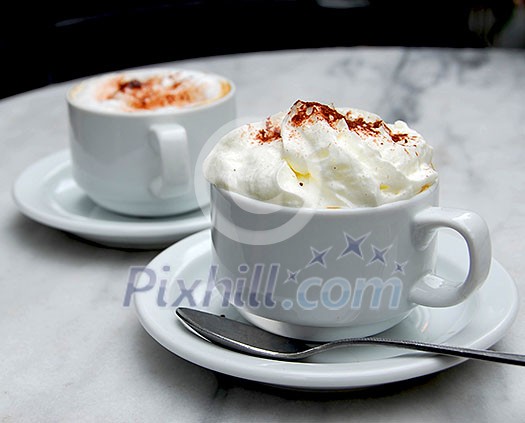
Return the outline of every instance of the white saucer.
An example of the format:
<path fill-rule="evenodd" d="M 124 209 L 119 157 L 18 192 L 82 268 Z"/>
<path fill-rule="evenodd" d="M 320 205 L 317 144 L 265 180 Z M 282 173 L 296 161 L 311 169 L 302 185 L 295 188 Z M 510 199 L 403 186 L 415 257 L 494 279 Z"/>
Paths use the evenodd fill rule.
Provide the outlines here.
<path fill-rule="evenodd" d="M 211 259 L 211 245 L 210 230 L 205 230 L 178 242 L 158 255 L 147 267 L 155 272 L 157 281 L 167 281 L 164 298 L 167 305 L 158 302 L 161 283 L 149 290 L 135 293 L 134 302 L 139 320 L 150 335 L 167 349 L 186 360 L 215 371 L 244 379 L 296 389 L 333 390 L 360 388 L 404 380 L 433 373 L 461 363 L 465 359 L 373 346 L 366 346 L 337 350 L 318 355 L 304 362 L 285 362 L 244 355 L 213 344 L 188 331 L 176 317 L 172 304 L 178 299 L 181 306 L 191 306 L 244 321 L 231 306 L 222 307 L 220 295 L 214 289 L 208 307 L 202 306 L 207 290 L 208 275 Z M 383 333 L 385 337 L 411 339 L 476 348 L 488 348 L 502 338 L 515 319 L 518 308 L 518 295 L 516 287 L 512 279 L 499 263 L 493 260 L 489 277 L 477 293 L 460 305 L 447 308 L 434 308 L 418 307 L 402 322 L 395 327 Z M 439 234 L 438 274 L 453 279 L 463 277 L 466 270 L 468 258 L 463 240 L 447 232 Z M 181 287 L 188 290 L 198 279 L 193 297 L 196 305 L 190 304 L 188 298 L 181 294 L 180 280 L 185 284 Z M 145 287 L 150 281 L 150 275 L 144 274 L 137 283 L 137 287 Z"/>
<path fill-rule="evenodd" d="M 63 230 L 103 245 L 128 248 L 163 248 L 186 236 L 210 227 L 209 213 L 204 214 L 200 209 L 195 211 L 173 217 L 153 218 L 137 218 L 120 215 L 103 209 L 90 200 L 74 181 L 71 174 L 71 164 L 68 150 L 64 150 L 44 158 L 27 168 L 18 178 L 13 187 L 13 197 L 20 211 L 33 220 L 55 228 Z"/>

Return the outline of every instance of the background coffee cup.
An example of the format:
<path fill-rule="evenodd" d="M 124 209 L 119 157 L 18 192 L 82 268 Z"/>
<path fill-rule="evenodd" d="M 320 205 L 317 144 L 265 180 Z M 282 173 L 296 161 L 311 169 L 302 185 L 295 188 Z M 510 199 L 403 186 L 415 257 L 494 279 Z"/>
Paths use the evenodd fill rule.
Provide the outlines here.
<path fill-rule="evenodd" d="M 78 94 L 86 84 L 92 82 L 94 78 L 84 81 L 72 88 L 67 95 L 70 130 L 70 144 L 74 179 L 92 200 L 101 206 L 115 212 L 138 216 L 160 216 L 184 213 L 199 207 L 195 194 L 195 185 L 205 186 L 206 182 L 193 170 L 201 148 L 216 130 L 236 117 L 235 87 L 232 81 L 222 76 L 205 73 L 209 77 L 214 78 L 230 86 L 225 95 L 207 102 L 177 109 L 171 107 L 148 111 L 125 111 L 97 108 L 80 101 Z M 164 74 L 178 69 L 161 68 L 147 70 L 148 74 Z M 101 79 L 115 74 L 95 77 Z M 132 70 L 125 75 L 134 75 Z"/>
<path fill-rule="evenodd" d="M 475 291 L 488 276 L 491 260 L 491 246 L 488 228 L 481 216 L 469 211 L 438 207 L 438 183 L 412 198 L 380 206 L 349 209 L 304 209 L 285 207 L 256 200 L 211 186 L 213 262 L 216 286 L 225 301 L 229 301 L 247 320 L 264 329 L 281 335 L 316 341 L 323 341 L 356 336 L 368 336 L 390 328 L 405 318 L 417 304 L 434 307 L 446 307 L 460 303 Z M 469 271 L 465 281 L 449 281 L 435 274 L 436 254 L 436 232 L 437 228 L 453 228 L 465 239 L 470 257 Z"/>

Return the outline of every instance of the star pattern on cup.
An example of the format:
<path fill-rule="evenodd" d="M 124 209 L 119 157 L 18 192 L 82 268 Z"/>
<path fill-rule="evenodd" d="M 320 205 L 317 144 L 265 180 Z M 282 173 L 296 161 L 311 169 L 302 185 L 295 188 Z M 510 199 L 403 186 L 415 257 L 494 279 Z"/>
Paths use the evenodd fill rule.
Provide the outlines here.
<path fill-rule="evenodd" d="M 393 267 L 392 274 L 400 273 L 405 276 L 405 268 L 409 261 L 388 260 L 388 253 L 394 245 L 391 244 L 385 247 L 372 244 L 367 245 L 366 241 L 372 233 L 370 232 L 355 237 L 343 231 L 343 236 L 346 244 L 335 260 L 345 259 L 345 257 L 354 256 L 365 262 L 367 266 L 372 265 L 379 265 L 385 267 Z M 318 264 L 325 268 L 328 266 L 327 260 L 329 252 L 332 250 L 332 246 L 324 249 L 320 249 L 310 246 L 311 257 L 309 261 L 303 269 L 305 269 L 314 265 Z M 294 271 L 288 270 L 288 275 L 286 282 L 292 282 L 297 283 L 297 276 L 301 269 Z"/>
<path fill-rule="evenodd" d="M 385 247 L 387 248 L 381 249 L 372 244 L 373 256 L 368 263 L 368 265 L 378 262 L 382 263 L 383 267 L 387 265 L 385 257 L 386 253 L 387 253 L 391 246 Z"/>
<path fill-rule="evenodd" d="M 406 261 L 402 263 L 395 261 L 394 264 L 395 268 L 392 274 L 400 273 L 404 275 L 405 273 L 404 269 L 408 262 Z"/>
<path fill-rule="evenodd" d="M 284 282 L 285 284 L 291 282 L 297 284 L 298 282 L 297 277 L 300 271 L 301 270 L 293 271 L 287 269 L 287 274 L 288 274 L 287 278 Z"/>
<path fill-rule="evenodd" d="M 313 247 L 310 247 L 312 255 L 312 257 L 306 267 L 309 267 L 313 265 L 318 264 L 325 268 L 327 267 L 325 261 L 325 257 L 332 247 L 328 247 L 327 249 L 323 250 L 318 250 Z"/>
<path fill-rule="evenodd" d="M 371 234 L 369 233 L 358 238 L 354 238 L 345 232 L 344 231 L 344 236 L 347 244 L 345 248 L 341 253 L 338 258 L 339 259 L 353 253 L 354 254 L 362 259 L 363 259 L 363 254 L 361 248 L 361 246 L 368 237 Z"/>

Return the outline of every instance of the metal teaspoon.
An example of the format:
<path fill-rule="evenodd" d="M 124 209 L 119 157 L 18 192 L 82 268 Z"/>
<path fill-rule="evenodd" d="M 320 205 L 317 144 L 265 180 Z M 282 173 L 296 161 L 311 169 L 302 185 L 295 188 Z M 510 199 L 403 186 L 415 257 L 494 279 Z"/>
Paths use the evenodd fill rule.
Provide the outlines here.
<path fill-rule="evenodd" d="M 178 307 L 175 314 L 188 326 L 203 337 L 212 342 L 240 352 L 260 357 L 289 361 L 297 361 L 319 353 L 334 349 L 356 345 L 371 344 L 402 348 L 459 357 L 516 365 L 525 366 L 525 355 L 487 350 L 482 350 L 407 340 L 401 340 L 376 337 L 355 338 L 341 339 L 312 346 L 303 341 L 285 337 L 265 331 L 257 327 L 220 316 L 190 308 Z"/>

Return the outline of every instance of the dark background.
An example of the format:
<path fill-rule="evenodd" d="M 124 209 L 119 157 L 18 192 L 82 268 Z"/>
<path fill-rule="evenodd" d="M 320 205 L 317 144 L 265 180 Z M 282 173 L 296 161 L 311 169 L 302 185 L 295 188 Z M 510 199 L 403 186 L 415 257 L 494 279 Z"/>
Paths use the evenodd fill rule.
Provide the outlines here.
<path fill-rule="evenodd" d="M 76 1 L 60 4 L 50 1 L 33 4 L 20 0 L 0 8 L 0 98 L 53 83 L 124 68 L 197 57 L 267 50 L 365 45 L 370 46 L 414 46 L 490 48 L 496 46 L 498 39 L 513 17 L 519 0 L 492 0 L 482 1 L 460 0 L 427 1 L 391 0 L 193 0 L 151 1 Z"/>

